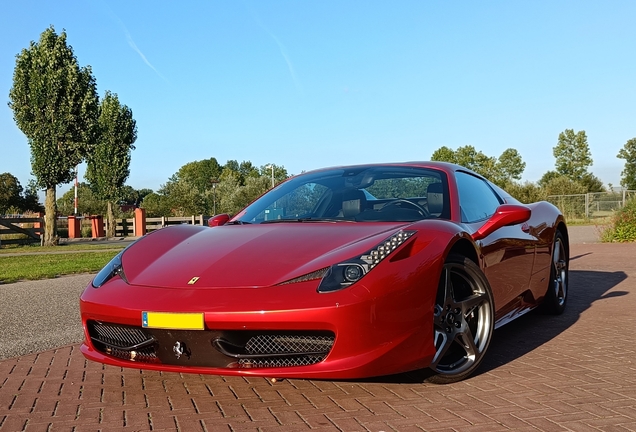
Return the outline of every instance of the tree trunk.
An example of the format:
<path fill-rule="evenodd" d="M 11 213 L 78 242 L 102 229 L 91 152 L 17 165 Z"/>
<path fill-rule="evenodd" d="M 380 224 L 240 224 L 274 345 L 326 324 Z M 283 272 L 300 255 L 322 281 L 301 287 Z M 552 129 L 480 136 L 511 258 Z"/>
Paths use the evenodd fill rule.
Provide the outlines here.
<path fill-rule="evenodd" d="M 43 244 L 45 246 L 53 246 L 58 244 L 56 218 L 57 213 L 56 194 L 56 189 L 54 185 L 53 187 L 47 187 L 45 198 L 45 216 L 44 218 L 45 226 Z"/>
<path fill-rule="evenodd" d="M 107 206 L 107 232 L 106 234 L 108 238 L 110 238 L 115 237 L 116 231 L 116 223 L 113 210 L 112 204 L 109 200 Z"/>

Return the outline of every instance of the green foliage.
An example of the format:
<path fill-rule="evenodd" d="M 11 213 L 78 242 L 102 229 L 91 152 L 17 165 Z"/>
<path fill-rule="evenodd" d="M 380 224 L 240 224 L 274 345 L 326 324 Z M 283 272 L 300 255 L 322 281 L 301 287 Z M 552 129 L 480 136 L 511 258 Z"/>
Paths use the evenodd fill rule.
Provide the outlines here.
<path fill-rule="evenodd" d="M 94 193 L 103 200 L 112 201 L 120 198 L 120 191 L 130 173 L 129 168 L 132 153 L 137 136 L 137 130 L 136 123 L 132 116 L 132 110 L 125 105 L 120 104 L 117 94 L 107 91 L 100 104 L 98 121 L 99 127 L 99 134 L 96 146 L 87 158 L 87 168 L 85 177 Z"/>
<path fill-rule="evenodd" d="M 546 172 L 537 183 L 540 187 L 544 187 L 553 179 L 561 176 L 562 175 L 557 172 L 553 170 Z"/>
<path fill-rule="evenodd" d="M 636 198 L 633 198 L 626 203 L 624 207 L 619 210 L 615 213 L 609 226 L 601 235 L 602 240 L 608 242 L 631 242 L 636 241 Z"/>
<path fill-rule="evenodd" d="M 264 176 L 257 177 L 248 177 L 245 181 L 244 185 L 236 187 L 236 183 L 232 184 L 228 182 L 227 193 L 223 195 L 219 214 L 220 213 L 236 214 L 255 199 L 266 191 L 271 187 L 271 178 Z M 224 183 L 222 186 L 221 190 L 223 190 Z"/>
<path fill-rule="evenodd" d="M 604 186 L 602 182 L 599 178 L 588 172 L 584 174 L 582 178 L 579 181 L 579 183 L 586 187 L 586 191 L 591 193 L 594 192 L 604 192 L 605 190 Z"/>
<path fill-rule="evenodd" d="M 0 214 L 6 213 L 7 209 L 11 207 L 20 207 L 22 202 L 22 187 L 16 177 L 7 172 L 7 173 L 0 174 Z"/>
<path fill-rule="evenodd" d="M 553 195 L 566 195 L 583 194 L 587 193 L 587 187 L 578 182 L 573 180 L 567 176 L 561 175 L 553 178 L 548 181 L 544 186 L 545 191 L 548 196 Z"/>
<path fill-rule="evenodd" d="M 283 167 L 272 164 L 257 168 L 249 161 L 238 162 L 230 159 L 224 166 L 219 165 L 215 157 L 207 160 L 191 162 L 183 166 L 159 189 L 158 193 L 147 195 L 142 204 L 149 216 L 186 216 L 194 214 L 204 214 L 208 215 L 224 213 L 235 214 L 271 187 L 273 169 L 275 184 L 288 178 L 287 170 Z"/>
<path fill-rule="evenodd" d="M 575 133 L 573 129 L 567 129 L 559 134 L 557 145 L 553 149 L 553 153 L 556 160 L 556 169 L 557 173 L 566 176 L 572 180 L 580 182 L 588 171 L 593 162 L 585 131 L 579 131 Z"/>
<path fill-rule="evenodd" d="M 269 165 L 264 165 L 260 167 L 260 171 L 260 176 L 265 176 L 270 178 L 270 184 L 271 186 L 272 169 L 273 167 L 273 171 L 274 183 L 275 185 L 285 180 L 290 177 L 287 171 L 284 166 L 280 166 L 275 164 L 267 164 Z M 258 173 L 253 176 L 258 176 Z"/>
<path fill-rule="evenodd" d="M 465 167 L 483 176 L 499 186 L 503 187 L 514 180 L 519 180 L 526 166 L 517 150 L 511 148 L 507 149 L 501 154 L 499 158 L 486 156 L 483 152 L 477 150 L 472 146 L 468 145 L 460 147 L 455 151 L 445 146 L 441 147 L 433 153 L 431 160 L 454 163 Z"/>
<path fill-rule="evenodd" d="M 516 149 L 508 148 L 499 157 L 497 161 L 496 170 L 500 175 L 502 181 L 520 180 L 523 172 L 525 170 L 526 164 L 522 159 L 520 154 Z"/>
<path fill-rule="evenodd" d="M 212 158 L 188 163 L 181 167 L 178 172 L 169 179 L 168 183 L 175 183 L 181 181 L 185 181 L 195 188 L 199 193 L 203 193 L 207 190 L 211 188 L 213 180 L 217 180 L 221 176 L 222 168 L 221 166 L 213 156 Z"/>
<path fill-rule="evenodd" d="M 620 185 L 629 190 L 636 190 L 636 138 L 629 139 L 624 146 L 619 152 L 617 156 L 619 158 L 625 159 L 625 163 L 624 168 L 621 173 L 621 180 Z"/>
<path fill-rule="evenodd" d="M 139 206 L 145 197 L 154 192 L 150 189 L 144 188 L 137 190 L 127 185 L 122 186 L 120 193 L 121 197 L 120 204 L 125 205 L 131 205 L 137 207 Z"/>
<path fill-rule="evenodd" d="M 87 159 L 88 163 L 85 176 L 96 196 L 107 202 L 107 237 L 114 237 L 115 233 L 113 202 L 118 202 L 121 196 L 121 189 L 129 175 L 130 171 L 131 152 L 135 149 L 134 144 L 137 137 L 136 123 L 132 115 L 132 110 L 125 105 L 120 104 L 117 94 L 107 91 L 100 104 L 98 121 L 99 133 L 97 144 Z"/>
<path fill-rule="evenodd" d="M 455 151 L 446 146 L 442 146 L 442 147 L 438 149 L 432 154 L 431 159 L 433 161 L 437 161 L 453 163 L 457 164 L 457 159 Z"/>
<path fill-rule="evenodd" d="M 144 197 L 142 202 L 141 202 L 140 206 L 146 210 L 146 217 L 156 217 L 169 216 L 172 214 L 170 204 L 167 197 L 153 192 Z"/>
<path fill-rule="evenodd" d="M 88 184 L 84 182 L 80 182 L 78 185 L 78 214 L 87 216 L 90 215 L 103 215 L 106 210 L 106 202 L 100 199 L 93 191 Z M 66 216 L 74 214 L 74 198 L 75 196 L 74 187 L 72 187 L 57 200 L 57 207 L 60 214 Z"/>
<path fill-rule="evenodd" d="M 522 183 L 512 182 L 506 185 L 504 189 L 513 197 L 519 201 L 525 204 L 546 200 L 547 196 L 546 190 L 535 183 L 529 182 Z"/>
<path fill-rule="evenodd" d="M 19 214 L 31 212 L 42 212 L 43 208 L 39 201 L 37 190 L 34 180 L 30 180 L 26 190 L 21 186 L 17 178 L 9 173 L 0 174 L 0 214 Z"/>
<path fill-rule="evenodd" d="M 84 160 L 94 144 L 97 132 L 98 99 L 95 82 L 90 66 L 80 68 L 72 49 L 66 42 L 66 32 L 57 35 L 52 26 L 42 33 L 38 42 L 31 41 L 29 48 L 23 50 L 17 55 L 9 103 L 17 125 L 27 137 L 31 150 L 32 171 L 39 187 L 46 188 L 44 241 L 45 245 L 54 244 L 56 224 L 55 186 L 73 180 L 73 168 Z"/>
<path fill-rule="evenodd" d="M 568 220 L 577 219 L 586 215 L 585 203 L 585 199 L 572 199 L 563 195 L 579 195 L 587 193 L 587 187 L 571 179 L 567 176 L 563 175 L 559 175 L 549 180 L 543 188 L 547 196 L 550 197 L 550 201 L 557 206 Z"/>

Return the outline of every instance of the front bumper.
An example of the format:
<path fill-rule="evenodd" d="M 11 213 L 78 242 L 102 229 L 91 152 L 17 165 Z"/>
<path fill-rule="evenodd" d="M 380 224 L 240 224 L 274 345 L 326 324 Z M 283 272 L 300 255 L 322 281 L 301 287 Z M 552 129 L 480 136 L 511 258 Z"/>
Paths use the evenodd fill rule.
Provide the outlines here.
<path fill-rule="evenodd" d="M 405 280 L 399 289 L 392 288 L 396 280 L 370 279 L 342 291 L 326 294 L 316 293 L 316 281 L 276 287 L 227 289 L 173 289 L 130 286 L 117 277 L 100 288 L 87 287 L 80 300 L 80 307 L 85 336 L 81 351 L 88 359 L 116 366 L 155 370 L 226 375 L 250 375 L 274 377 L 321 378 L 337 379 L 370 377 L 397 373 L 427 367 L 434 355 L 432 328 L 433 299 L 437 285 L 410 284 Z M 204 330 L 149 329 L 142 326 L 143 311 L 200 312 L 204 313 Z M 140 335 L 141 340 L 126 345 L 126 339 L 114 341 L 98 334 L 97 328 L 113 328 Z M 259 340 L 269 340 L 270 346 L 255 352 L 253 347 Z M 290 341 L 306 343 L 299 348 L 297 344 L 290 348 Z"/>

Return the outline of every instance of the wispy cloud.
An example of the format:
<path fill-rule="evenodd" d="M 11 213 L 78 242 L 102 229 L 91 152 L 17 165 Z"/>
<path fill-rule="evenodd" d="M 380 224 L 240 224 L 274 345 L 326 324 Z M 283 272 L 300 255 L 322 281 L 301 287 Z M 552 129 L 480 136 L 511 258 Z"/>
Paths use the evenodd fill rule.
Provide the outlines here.
<path fill-rule="evenodd" d="M 276 35 L 273 34 L 262 22 L 254 10 L 250 7 L 246 5 L 246 6 L 255 22 L 257 23 L 259 27 L 273 39 L 286 63 L 291 77 L 294 84 L 296 88 L 299 93 L 303 94 L 303 89 L 299 79 L 298 78 L 292 62 L 290 57 L 287 52 L 286 48 Z"/>
<path fill-rule="evenodd" d="M 130 34 L 124 25 L 120 22 L 122 26 L 126 36 L 127 41 L 129 45 L 141 58 L 145 63 L 147 65 L 160 77 L 165 81 L 168 82 L 168 81 L 150 62 L 143 53 L 138 47 L 132 38 Z"/>
<path fill-rule="evenodd" d="M 108 11 L 111 16 L 119 25 L 123 31 L 126 37 L 129 46 L 138 54 L 145 64 L 151 68 L 158 76 L 168 83 L 170 83 L 154 66 L 147 58 L 138 46 L 137 46 L 124 23 L 110 8 L 104 1 L 102 4 Z"/>

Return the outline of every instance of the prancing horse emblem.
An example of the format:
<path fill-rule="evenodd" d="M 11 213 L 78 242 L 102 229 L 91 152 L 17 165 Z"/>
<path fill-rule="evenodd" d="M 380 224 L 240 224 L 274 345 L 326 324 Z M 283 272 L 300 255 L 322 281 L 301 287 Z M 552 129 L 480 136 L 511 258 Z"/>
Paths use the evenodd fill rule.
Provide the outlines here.
<path fill-rule="evenodd" d="M 188 285 L 192 285 L 196 283 L 200 278 L 198 277 L 193 277 L 188 283 Z"/>
<path fill-rule="evenodd" d="M 173 351 L 177 359 L 179 359 L 184 353 L 184 346 L 181 342 L 177 341 L 173 347 Z"/>

